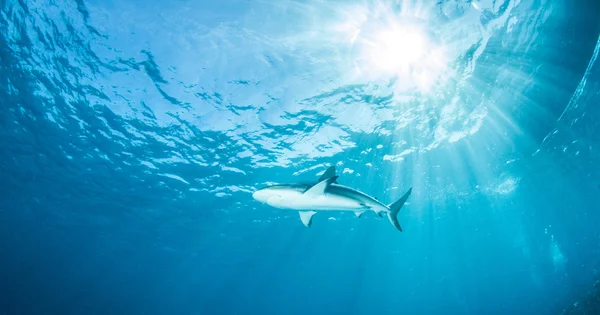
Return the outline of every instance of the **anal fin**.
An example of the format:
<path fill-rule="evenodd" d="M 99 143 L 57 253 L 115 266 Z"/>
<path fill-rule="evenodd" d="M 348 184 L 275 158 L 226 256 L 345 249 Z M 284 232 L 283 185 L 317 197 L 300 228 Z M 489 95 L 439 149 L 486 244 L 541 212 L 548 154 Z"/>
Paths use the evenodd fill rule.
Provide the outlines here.
<path fill-rule="evenodd" d="M 315 213 L 316 215 L 316 211 L 299 211 L 300 218 L 302 222 L 305 226 L 310 228 L 310 227 L 312 224 L 312 218 Z"/>

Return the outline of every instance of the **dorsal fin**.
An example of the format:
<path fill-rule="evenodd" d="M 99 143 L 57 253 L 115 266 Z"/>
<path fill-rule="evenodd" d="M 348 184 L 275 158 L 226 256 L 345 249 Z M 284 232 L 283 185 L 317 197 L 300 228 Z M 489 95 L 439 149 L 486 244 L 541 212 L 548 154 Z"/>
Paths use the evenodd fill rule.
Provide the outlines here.
<path fill-rule="evenodd" d="M 304 192 L 305 195 L 313 195 L 315 196 L 324 194 L 327 187 L 336 180 L 338 176 L 334 176 L 332 177 L 331 177 L 321 181 Z"/>
<path fill-rule="evenodd" d="M 335 166 L 332 165 L 322 174 L 318 181 L 319 182 L 320 182 L 326 179 L 336 176 L 336 171 Z M 333 182 L 336 183 L 338 183 L 334 180 Z"/>

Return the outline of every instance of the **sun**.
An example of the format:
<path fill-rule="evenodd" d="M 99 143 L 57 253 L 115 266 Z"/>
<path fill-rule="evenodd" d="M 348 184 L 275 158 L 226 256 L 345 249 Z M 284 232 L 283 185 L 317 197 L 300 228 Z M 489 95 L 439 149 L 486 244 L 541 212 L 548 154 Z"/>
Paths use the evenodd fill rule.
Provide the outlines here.
<path fill-rule="evenodd" d="M 387 72 L 400 72 L 407 71 L 423 58 L 427 48 L 427 44 L 425 36 L 417 29 L 408 27 L 390 27 L 390 28 L 378 30 L 372 37 L 365 39 L 363 43 L 363 56 L 369 63 L 380 71 Z"/>
<path fill-rule="evenodd" d="M 391 12 L 383 7 L 372 9 L 363 8 L 347 15 L 347 20 L 342 21 L 338 29 L 346 32 L 345 38 L 349 38 L 352 52 L 351 56 L 355 71 L 355 77 L 373 82 L 384 82 L 394 79 L 396 91 L 406 92 L 427 93 L 444 81 L 448 71 L 448 60 L 445 47 L 433 34 L 432 25 L 426 18 L 406 11 L 400 14 Z"/>

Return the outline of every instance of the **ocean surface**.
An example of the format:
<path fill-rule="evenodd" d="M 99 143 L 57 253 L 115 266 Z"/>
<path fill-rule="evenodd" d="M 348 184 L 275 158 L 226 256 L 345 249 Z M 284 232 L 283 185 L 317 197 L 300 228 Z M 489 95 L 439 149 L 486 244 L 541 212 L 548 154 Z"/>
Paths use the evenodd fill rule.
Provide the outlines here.
<path fill-rule="evenodd" d="M 0 315 L 27 314 L 557 314 L 600 314 L 600 293 L 594 301 L 594 283 L 600 279 L 600 8 L 599 0 L 446 0 L 442 1 L 226 0 L 0 0 Z M 412 187 L 412 194 L 398 216 L 403 233 L 372 212 L 358 218 L 351 212 L 334 211 L 315 214 L 311 228 L 304 227 L 297 212 L 270 207 L 253 199 L 252 192 L 269 184 L 315 181 L 331 164 L 336 166 L 339 182 L 391 204 Z"/>

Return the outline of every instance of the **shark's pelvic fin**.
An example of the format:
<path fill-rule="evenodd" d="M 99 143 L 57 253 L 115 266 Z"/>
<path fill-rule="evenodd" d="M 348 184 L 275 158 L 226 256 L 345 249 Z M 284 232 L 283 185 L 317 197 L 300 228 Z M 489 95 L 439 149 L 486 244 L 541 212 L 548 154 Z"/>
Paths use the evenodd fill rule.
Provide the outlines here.
<path fill-rule="evenodd" d="M 336 180 L 338 176 L 334 176 L 332 177 L 331 177 L 321 181 L 304 192 L 305 195 L 312 196 L 322 195 L 324 194 L 327 187 Z"/>
<path fill-rule="evenodd" d="M 299 213 L 301 221 L 305 226 L 310 228 L 310 227 L 312 224 L 312 218 L 316 212 L 317 211 L 300 211 Z"/>
<path fill-rule="evenodd" d="M 403 196 L 403 197 L 388 206 L 390 208 L 390 212 L 386 213 L 389 219 L 393 226 L 401 232 L 402 232 L 402 229 L 398 221 L 397 216 L 400 210 L 408 198 L 411 194 L 412 190 L 412 186 Z"/>
<path fill-rule="evenodd" d="M 355 211 L 354 214 L 355 214 L 357 218 L 359 218 L 363 215 L 365 211 Z"/>
<path fill-rule="evenodd" d="M 320 182 L 326 179 L 336 176 L 336 171 L 335 166 L 330 166 L 321 176 L 318 181 L 319 182 Z M 333 183 L 337 183 L 336 179 L 335 181 L 334 179 Z"/>

